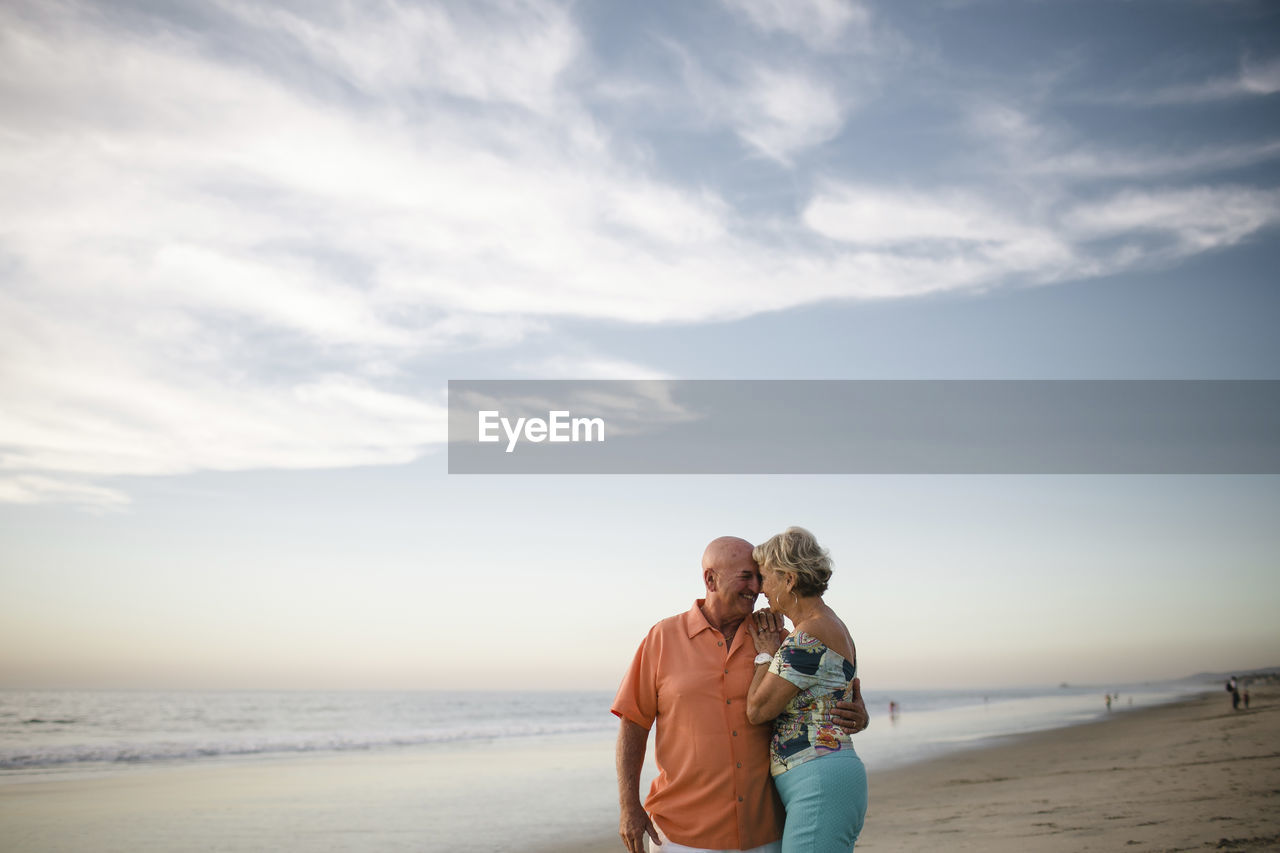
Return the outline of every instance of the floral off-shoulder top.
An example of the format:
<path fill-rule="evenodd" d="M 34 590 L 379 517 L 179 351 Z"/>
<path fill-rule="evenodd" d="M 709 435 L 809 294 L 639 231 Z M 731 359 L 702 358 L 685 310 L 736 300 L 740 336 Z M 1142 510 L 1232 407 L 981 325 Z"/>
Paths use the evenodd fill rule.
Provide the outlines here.
<path fill-rule="evenodd" d="M 770 752 L 772 776 L 776 776 L 800 764 L 827 754 L 853 748 L 850 736 L 831 721 L 830 715 L 836 701 L 849 699 L 849 683 L 856 675 L 856 665 L 827 647 L 818 639 L 802 631 L 798 631 L 784 639 L 768 670 L 800 688 L 775 720 Z"/>

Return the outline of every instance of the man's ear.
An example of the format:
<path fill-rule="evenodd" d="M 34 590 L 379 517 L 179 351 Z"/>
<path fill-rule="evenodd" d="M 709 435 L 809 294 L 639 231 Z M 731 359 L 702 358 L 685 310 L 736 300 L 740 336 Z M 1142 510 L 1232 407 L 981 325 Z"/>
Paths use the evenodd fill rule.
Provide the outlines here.
<path fill-rule="evenodd" d="M 711 569 L 704 569 L 704 582 L 708 591 L 714 591 L 716 587 L 715 585 L 716 577 L 715 572 Z"/>

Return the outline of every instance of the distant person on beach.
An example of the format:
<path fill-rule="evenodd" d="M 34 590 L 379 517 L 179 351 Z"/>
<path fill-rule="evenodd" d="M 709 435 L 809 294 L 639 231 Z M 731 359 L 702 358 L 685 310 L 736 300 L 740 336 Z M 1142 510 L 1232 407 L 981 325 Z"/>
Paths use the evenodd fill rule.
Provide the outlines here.
<path fill-rule="evenodd" d="M 770 611 L 788 617 L 795 629 L 781 641 L 766 619 L 756 618 L 752 638 L 760 653 L 748 695 L 747 716 L 754 723 L 773 721 L 769 768 L 787 813 L 781 853 L 851 851 L 862 829 L 868 802 L 866 771 L 847 734 L 829 722 L 829 707 L 847 696 L 851 681 L 856 677 L 856 649 L 846 625 L 822 599 L 832 573 L 829 556 L 809 531 L 793 526 L 754 549 Z"/>
<path fill-rule="evenodd" d="M 1111 694 L 1105 694 L 1105 701 L 1106 709 L 1110 712 L 1112 704 L 1112 699 Z"/>
<path fill-rule="evenodd" d="M 749 851 L 753 853 L 780 853 L 784 813 L 770 774 L 771 724 L 752 724 L 747 718 L 747 691 L 757 669 L 751 658 L 758 655 L 750 629 L 738 630 L 752 615 L 762 582 L 749 542 L 734 537 L 722 537 L 708 544 L 701 561 L 706 595 L 686 612 L 663 620 L 651 629 L 635 655 L 610 710 L 621 719 L 616 752 L 621 814 L 619 833 L 629 853 L 643 853 L 646 834 L 653 841 L 653 850 L 674 853 L 694 851 Z M 840 702 L 831 712 L 839 727 L 850 734 L 867 728 L 867 711 L 854 681 L 851 701 Z M 649 729 L 656 723 L 655 754 L 659 772 L 643 805 L 640 800 L 639 783 Z M 781 617 L 765 613 L 762 621 L 780 644 L 783 634 Z"/>

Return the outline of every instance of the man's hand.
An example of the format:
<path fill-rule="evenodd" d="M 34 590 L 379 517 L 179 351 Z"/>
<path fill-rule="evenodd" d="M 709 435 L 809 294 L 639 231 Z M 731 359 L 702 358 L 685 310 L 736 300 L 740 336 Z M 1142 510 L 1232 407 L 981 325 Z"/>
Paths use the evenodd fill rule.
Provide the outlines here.
<path fill-rule="evenodd" d="M 657 844 L 659 840 L 657 833 L 639 798 L 639 781 L 649 733 L 647 729 L 623 717 L 620 722 L 617 746 L 617 764 L 620 811 L 620 836 L 629 853 L 644 853 L 644 837 L 647 832 Z"/>
<path fill-rule="evenodd" d="M 660 843 L 657 833 L 648 815 L 638 801 L 622 807 L 619 833 L 627 850 L 631 853 L 644 853 L 644 837 L 646 833 L 652 838 L 655 845 Z"/>
<path fill-rule="evenodd" d="M 860 692 L 860 679 L 854 678 L 850 683 L 850 689 L 851 701 L 840 701 L 836 703 L 831 715 L 832 721 L 848 734 L 855 734 L 867 728 L 869 724 L 869 717 Z"/>

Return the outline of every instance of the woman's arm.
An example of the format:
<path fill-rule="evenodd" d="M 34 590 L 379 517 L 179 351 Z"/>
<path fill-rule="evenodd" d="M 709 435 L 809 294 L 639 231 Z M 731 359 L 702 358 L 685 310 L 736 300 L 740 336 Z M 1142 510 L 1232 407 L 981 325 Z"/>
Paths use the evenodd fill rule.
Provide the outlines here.
<path fill-rule="evenodd" d="M 759 724 L 773 720 L 799 691 L 797 686 L 769 671 L 769 664 L 757 664 L 748 693 L 747 718 L 752 724 Z"/>
<path fill-rule="evenodd" d="M 781 677 L 769 672 L 770 663 L 756 663 L 752 682 L 749 687 L 747 701 L 747 719 L 755 725 L 773 720 L 800 689 Z M 758 653 L 776 655 L 785 634 L 779 615 L 761 610 L 750 623 L 752 630 L 752 637 Z"/>

